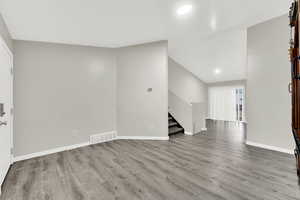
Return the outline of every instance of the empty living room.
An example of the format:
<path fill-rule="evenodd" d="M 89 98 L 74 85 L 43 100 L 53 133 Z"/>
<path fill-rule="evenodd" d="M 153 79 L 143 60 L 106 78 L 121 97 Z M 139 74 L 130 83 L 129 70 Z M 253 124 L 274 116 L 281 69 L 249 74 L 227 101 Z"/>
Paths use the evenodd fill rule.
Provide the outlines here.
<path fill-rule="evenodd" d="M 300 200 L 300 0 L 226 0 L 87 0 L 0 0 L 0 200 Z"/>

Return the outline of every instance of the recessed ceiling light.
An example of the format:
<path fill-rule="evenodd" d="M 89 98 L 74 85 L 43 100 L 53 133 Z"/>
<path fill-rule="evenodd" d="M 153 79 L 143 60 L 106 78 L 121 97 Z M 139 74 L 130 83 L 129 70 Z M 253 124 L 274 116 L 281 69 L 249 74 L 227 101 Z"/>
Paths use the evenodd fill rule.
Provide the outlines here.
<path fill-rule="evenodd" d="M 187 5 L 184 5 L 178 8 L 177 11 L 177 15 L 182 16 L 187 14 L 191 12 L 193 8 L 194 7 L 190 4 L 185 4 Z"/>
<path fill-rule="evenodd" d="M 218 68 L 214 70 L 214 72 L 216 75 L 221 73 L 222 72 L 221 69 Z"/>

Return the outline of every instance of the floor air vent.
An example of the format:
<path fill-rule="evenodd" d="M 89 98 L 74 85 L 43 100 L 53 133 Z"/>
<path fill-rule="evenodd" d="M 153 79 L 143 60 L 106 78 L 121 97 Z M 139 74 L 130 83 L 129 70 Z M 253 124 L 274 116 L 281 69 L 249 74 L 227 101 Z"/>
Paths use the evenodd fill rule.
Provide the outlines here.
<path fill-rule="evenodd" d="M 108 133 L 103 133 L 90 136 L 90 143 L 93 144 L 103 143 L 106 142 L 111 141 L 115 139 L 116 139 L 116 132 L 106 132 Z"/>

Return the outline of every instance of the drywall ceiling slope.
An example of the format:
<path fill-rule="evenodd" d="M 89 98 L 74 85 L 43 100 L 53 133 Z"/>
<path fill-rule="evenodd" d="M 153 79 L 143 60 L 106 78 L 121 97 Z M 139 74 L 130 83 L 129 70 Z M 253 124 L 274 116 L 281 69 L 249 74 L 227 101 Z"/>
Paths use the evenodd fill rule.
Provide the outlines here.
<path fill-rule="evenodd" d="M 247 27 L 280 15 L 287 13 L 291 1 L 283 0 L 228 0 L 224 1 L 214 0 L 130 0 L 123 1 L 117 0 L 90 0 L 86 1 L 80 0 L 28 0 L 24 1 L 16 0 L 0 0 L 0 10 L 14 39 L 86 45 L 106 47 L 118 47 L 160 40 L 169 40 L 170 47 L 169 51 L 171 56 L 204 81 L 211 82 L 245 78 L 245 70 L 241 63 L 239 56 L 234 53 L 243 46 L 241 40 L 244 36 L 236 33 Z M 176 16 L 176 8 L 184 4 L 194 5 L 192 11 L 189 15 L 180 17 Z M 215 67 L 223 67 L 225 72 L 216 77 L 213 72 Z M 220 47 L 218 41 L 225 39 L 230 41 L 221 41 L 222 46 L 233 42 L 233 49 L 224 46 Z M 240 28 L 237 32 L 233 31 L 232 36 L 228 31 L 236 28 Z M 211 49 L 219 49 L 216 53 Z M 236 40 L 232 39 L 237 36 Z"/>

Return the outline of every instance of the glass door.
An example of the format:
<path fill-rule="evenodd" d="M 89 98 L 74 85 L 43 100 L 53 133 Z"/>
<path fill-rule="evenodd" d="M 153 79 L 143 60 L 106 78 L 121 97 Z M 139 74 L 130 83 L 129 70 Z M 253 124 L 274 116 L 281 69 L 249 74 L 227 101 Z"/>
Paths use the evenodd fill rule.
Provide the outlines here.
<path fill-rule="evenodd" d="M 246 120 L 244 119 L 245 117 L 244 113 L 245 107 L 244 109 L 245 102 L 244 104 L 245 98 L 244 100 L 245 96 L 244 88 L 237 88 L 236 91 L 236 120 L 238 121 L 242 121 Z"/>

